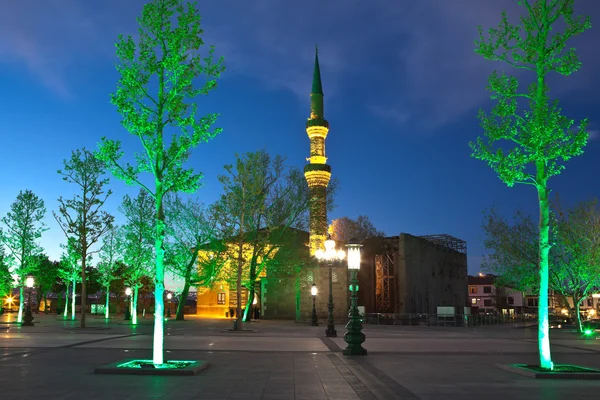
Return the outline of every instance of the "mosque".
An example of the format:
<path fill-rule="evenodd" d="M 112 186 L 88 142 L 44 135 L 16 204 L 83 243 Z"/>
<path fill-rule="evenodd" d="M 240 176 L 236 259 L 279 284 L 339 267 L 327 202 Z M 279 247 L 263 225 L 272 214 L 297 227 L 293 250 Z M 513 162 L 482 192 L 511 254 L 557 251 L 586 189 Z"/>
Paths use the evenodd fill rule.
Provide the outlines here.
<path fill-rule="evenodd" d="M 434 235 L 418 237 L 403 233 L 397 236 L 367 239 L 363 244 L 362 264 L 359 274 L 359 305 L 368 313 L 435 313 L 438 306 L 451 306 L 459 310 L 468 305 L 467 284 L 467 265 L 466 242 L 448 235 Z M 310 98 L 310 115 L 306 123 L 306 131 L 310 144 L 309 163 L 303 168 L 311 199 L 309 222 L 309 232 L 294 230 L 294 244 L 306 249 L 306 260 L 310 260 L 317 250 L 323 248 L 328 229 L 327 208 L 327 189 L 332 173 L 331 167 L 327 162 L 325 144 L 329 131 L 329 122 L 325 119 L 324 98 L 317 50 L 315 60 Z M 315 303 L 318 317 L 321 321 L 326 320 L 329 282 L 329 270 L 327 265 L 320 265 L 313 260 L 298 268 L 293 276 L 264 273 L 256 279 L 254 299 L 248 299 L 248 289 L 242 290 L 242 307 L 251 300 L 263 319 L 291 319 L 301 322 L 309 321 L 312 310 L 312 299 L 310 288 L 314 282 L 320 290 Z M 198 288 L 197 301 L 197 314 L 221 318 L 229 316 L 237 301 L 236 290 L 225 282 L 213 284 L 211 288 Z M 334 319 L 339 323 L 346 320 L 350 303 L 348 286 L 349 276 L 346 264 L 341 262 L 333 267 L 332 290 L 334 301 Z"/>

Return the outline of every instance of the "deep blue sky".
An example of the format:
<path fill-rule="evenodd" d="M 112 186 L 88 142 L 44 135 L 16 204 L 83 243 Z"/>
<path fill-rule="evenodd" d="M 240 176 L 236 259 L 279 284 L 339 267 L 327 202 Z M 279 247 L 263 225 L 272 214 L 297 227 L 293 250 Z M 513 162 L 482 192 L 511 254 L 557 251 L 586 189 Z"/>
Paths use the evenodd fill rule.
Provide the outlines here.
<path fill-rule="evenodd" d="M 511 0 L 426 0 L 418 1 L 378 0 L 285 1 L 277 0 L 224 0 L 200 2 L 207 44 L 215 44 L 217 54 L 224 56 L 227 68 L 217 90 L 199 104 L 202 111 L 221 113 L 218 123 L 224 133 L 195 150 L 191 164 L 205 175 L 204 186 L 198 194 L 207 204 L 215 200 L 222 191 L 216 177 L 237 153 L 262 149 L 287 156 L 289 164 L 303 166 L 310 150 L 304 126 L 308 113 L 315 43 L 319 44 L 326 117 L 332 126 L 327 141 L 327 156 L 341 187 L 337 200 L 338 207 L 330 217 L 368 215 L 379 229 L 390 235 L 447 233 L 467 241 L 470 273 L 478 272 L 484 250 L 480 226 L 482 210 L 495 204 L 508 215 L 517 207 L 536 213 L 536 193 L 530 186 L 507 188 L 484 163 L 471 158 L 468 143 L 482 133 L 476 117 L 478 108 L 491 106 L 485 87 L 488 74 L 503 65 L 483 60 L 473 52 L 477 25 L 495 26 L 504 8 L 514 17 L 520 11 Z M 3 165 L 0 215 L 4 216 L 20 189 L 32 189 L 47 202 L 49 229 L 41 242 L 53 260 L 59 256 L 63 235 L 51 216 L 60 195 L 71 197 L 75 187 L 62 181 L 56 172 L 74 148 L 94 148 L 102 135 L 126 140 L 126 150 L 140 150 L 120 125 L 120 116 L 109 102 L 109 95 L 116 87 L 114 43 L 119 33 L 133 34 L 144 0 L 4 0 L 0 17 L 0 131 L 3 137 L 0 154 Z M 574 120 L 589 116 L 591 139 L 583 156 L 569 162 L 566 171 L 550 183 L 568 205 L 598 196 L 597 174 L 600 154 L 597 113 L 600 100 L 600 56 L 595 45 L 600 38 L 596 27 L 571 42 L 577 48 L 584 66 L 577 74 L 552 80 L 551 94 L 561 99 L 565 113 Z M 591 15 L 593 24 L 600 20 L 600 1 L 576 0 L 577 12 Z M 110 184 L 115 193 L 107 207 L 114 213 L 124 194 L 137 192 L 114 179 Z"/>

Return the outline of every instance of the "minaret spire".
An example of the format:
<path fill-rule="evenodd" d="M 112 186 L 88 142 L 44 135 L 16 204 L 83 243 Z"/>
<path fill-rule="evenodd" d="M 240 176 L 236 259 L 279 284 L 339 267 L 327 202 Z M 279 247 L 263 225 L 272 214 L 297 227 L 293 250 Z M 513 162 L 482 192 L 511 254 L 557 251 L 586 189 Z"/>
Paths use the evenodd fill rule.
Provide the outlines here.
<path fill-rule="evenodd" d="M 305 166 L 304 171 L 311 197 L 310 214 L 310 252 L 313 256 L 317 249 L 321 249 L 327 237 L 327 188 L 331 175 L 331 167 L 326 163 L 327 159 L 325 155 L 325 141 L 330 127 L 324 116 L 324 107 L 323 94 L 317 47 L 315 54 L 312 88 L 310 96 L 310 116 L 306 124 L 306 131 L 310 141 L 310 157 L 306 159 L 311 163 Z"/>

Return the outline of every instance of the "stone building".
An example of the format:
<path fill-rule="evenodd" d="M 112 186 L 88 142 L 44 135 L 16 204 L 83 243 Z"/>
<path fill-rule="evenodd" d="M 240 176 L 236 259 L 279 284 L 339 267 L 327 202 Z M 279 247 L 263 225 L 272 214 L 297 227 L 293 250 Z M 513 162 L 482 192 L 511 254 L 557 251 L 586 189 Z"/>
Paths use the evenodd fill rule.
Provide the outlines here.
<path fill-rule="evenodd" d="M 364 243 L 361 268 L 359 275 L 359 305 L 365 306 L 365 313 L 435 314 L 438 306 L 452 306 L 462 308 L 468 305 L 467 286 L 467 265 L 466 242 L 448 235 L 435 235 L 419 237 L 403 233 L 398 236 L 367 239 Z"/>

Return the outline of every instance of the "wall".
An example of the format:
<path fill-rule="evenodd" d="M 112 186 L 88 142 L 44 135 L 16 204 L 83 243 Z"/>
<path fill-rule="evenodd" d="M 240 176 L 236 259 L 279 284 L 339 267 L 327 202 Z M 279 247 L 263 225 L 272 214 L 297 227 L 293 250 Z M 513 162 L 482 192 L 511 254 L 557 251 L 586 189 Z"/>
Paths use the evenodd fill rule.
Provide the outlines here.
<path fill-rule="evenodd" d="M 463 307 L 468 305 L 467 294 L 467 267 L 466 254 L 433 243 L 422 238 L 402 233 L 399 238 L 399 244 L 397 265 L 398 271 L 397 285 L 399 294 L 396 309 L 398 313 L 436 313 L 438 306 L 448 306 Z"/>

